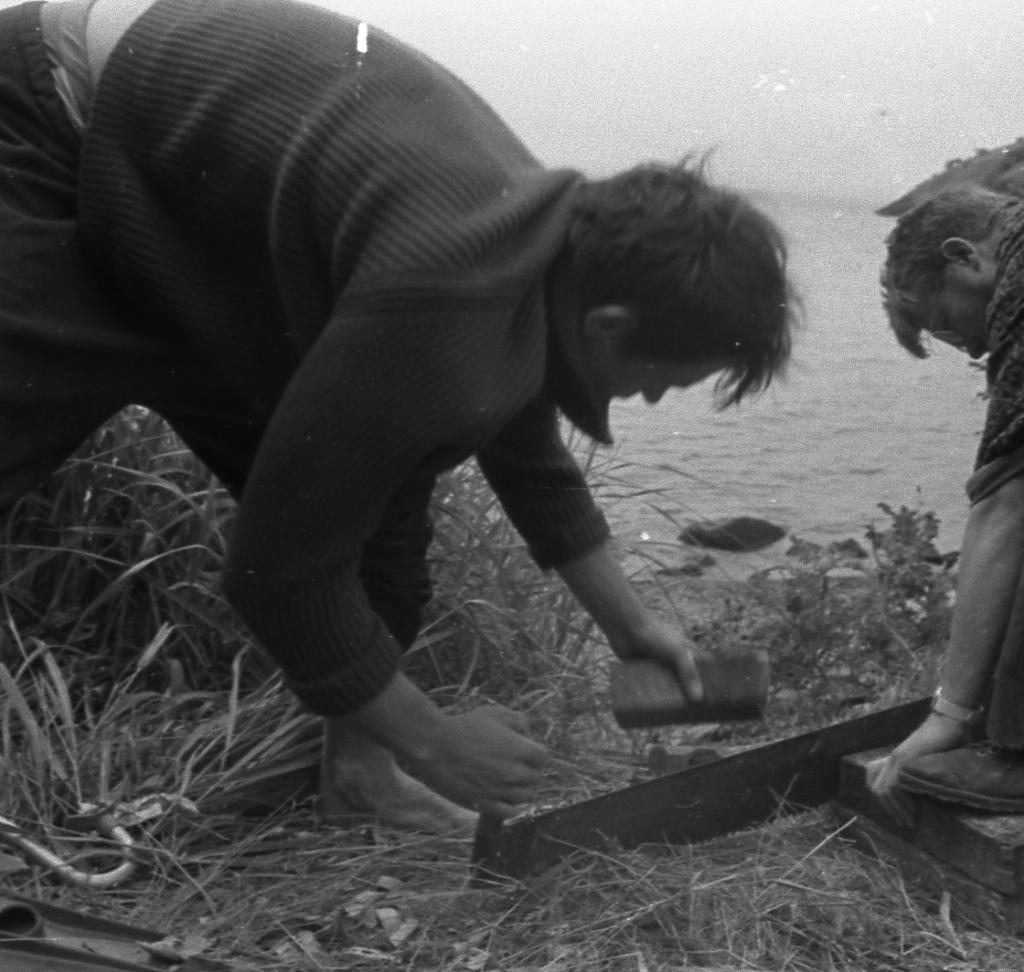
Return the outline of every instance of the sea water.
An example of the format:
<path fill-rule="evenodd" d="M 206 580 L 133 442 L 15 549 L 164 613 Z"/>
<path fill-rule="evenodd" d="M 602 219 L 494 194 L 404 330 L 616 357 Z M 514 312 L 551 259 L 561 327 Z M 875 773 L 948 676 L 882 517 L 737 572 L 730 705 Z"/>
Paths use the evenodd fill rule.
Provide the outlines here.
<path fill-rule="evenodd" d="M 777 221 L 787 236 L 792 274 L 803 300 L 804 316 L 788 377 L 754 401 L 718 413 L 712 403 L 712 381 L 688 390 L 670 392 L 654 407 L 637 398 L 613 404 L 611 417 L 616 446 L 599 454 L 591 479 L 617 534 L 628 546 L 674 544 L 680 524 L 689 520 L 744 515 L 768 518 L 800 537 L 820 543 L 852 537 L 863 541 L 867 525 L 885 526 L 890 521 L 878 504 L 935 512 L 940 521 L 939 549 L 958 549 L 967 513 L 964 483 L 972 468 L 984 417 L 984 375 L 965 355 L 938 344 L 926 361 L 913 358 L 897 344 L 881 308 L 878 277 L 891 220 L 875 215 L 870 204 L 793 196 L 772 196 L 755 200 Z"/>

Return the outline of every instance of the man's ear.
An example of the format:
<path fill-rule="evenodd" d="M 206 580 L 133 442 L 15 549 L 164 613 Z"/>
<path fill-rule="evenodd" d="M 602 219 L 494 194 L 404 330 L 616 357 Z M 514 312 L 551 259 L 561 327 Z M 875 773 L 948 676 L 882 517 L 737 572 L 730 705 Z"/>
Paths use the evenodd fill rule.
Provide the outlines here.
<path fill-rule="evenodd" d="M 952 237 L 944 240 L 940 247 L 941 254 L 951 262 L 965 263 L 973 267 L 979 262 L 977 248 L 972 242 L 960 237 Z"/>
<path fill-rule="evenodd" d="M 615 345 L 637 326 L 638 321 L 631 309 L 623 305 L 608 304 L 595 307 L 586 313 L 583 320 L 583 332 L 585 337 Z"/>

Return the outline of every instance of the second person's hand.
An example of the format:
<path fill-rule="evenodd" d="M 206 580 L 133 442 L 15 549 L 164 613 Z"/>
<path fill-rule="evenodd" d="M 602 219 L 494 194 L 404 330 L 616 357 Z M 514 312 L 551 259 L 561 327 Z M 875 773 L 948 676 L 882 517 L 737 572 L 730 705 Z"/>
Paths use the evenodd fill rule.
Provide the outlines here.
<path fill-rule="evenodd" d="M 947 751 L 963 745 L 968 741 L 969 732 L 962 723 L 934 713 L 927 718 L 925 722 L 887 756 L 874 760 L 866 766 L 866 779 L 868 786 L 882 805 L 892 817 L 905 827 L 913 827 L 915 816 L 915 798 L 900 787 L 898 779 L 900 771 L 907 761 L 921 756 Z"/>

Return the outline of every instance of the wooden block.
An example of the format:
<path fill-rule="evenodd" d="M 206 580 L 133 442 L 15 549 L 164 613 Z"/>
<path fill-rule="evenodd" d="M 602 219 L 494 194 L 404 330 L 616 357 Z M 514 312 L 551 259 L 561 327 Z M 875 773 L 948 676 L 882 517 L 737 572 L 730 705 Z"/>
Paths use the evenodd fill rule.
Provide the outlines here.
<path fill-rule="evenodd" d="M 842 761 L 836 811 L 838 818 L 852 822 L 848 831 L 860 841 L 878 849 L 926 889 L 936 892 L 949 891 L 956 911 L 980 926 L 1015 933 L 1024 931 L 1024 815 L 986 814 L 959 808 L 937 800 L 918 798 L 915 826 L 907 829 L 894 820 L 866 786 L 866 764 L 889 751 L 883 749 L 845 757 Z"/>
<path fill-rule="evenodd" d="M 940 901 L 944 892 L 950 895 L 951 914 L 985 929 L 999 933 L 1016 935 L 1024 932 L 1024 895 L 1005 894 L 944 864 L 931 855 L 909 843 L 885 827 L 837 802 L 832 808 L 837 822 L 846 824 L 843 835 L 851 838 L 867 852 L 897 867 L 900 872 L 934 901 Z"/>
<path fill-rule="evenodd" d="M 630 661 L 614 665 L 611 671 L 612 711 L 619 725 L 626 729 L 685 723 L 733 721 L 762 718 L 769 685 L 769 667 L 767 654 L 762 651 L 717 655 L 698 655 L 695 660 L 704 687 L 705 699 L 697 705 L 688 702 L 674 673 L 661 664 L 649 661 Z"/>

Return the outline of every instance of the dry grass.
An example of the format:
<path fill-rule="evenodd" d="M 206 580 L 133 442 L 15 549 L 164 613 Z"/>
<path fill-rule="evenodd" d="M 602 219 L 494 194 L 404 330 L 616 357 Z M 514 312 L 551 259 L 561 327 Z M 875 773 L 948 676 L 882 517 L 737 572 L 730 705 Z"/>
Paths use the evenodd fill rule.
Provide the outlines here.
<path fill-rule="evenodd" d="M 468 886 L 468 842 L 387 831 L 368 825 L 341 831 L 314 827 L 308 804 L 300 803 L 265 817 L 171 815 L 151 828 L 145 843 L 149 865 L 130 885 L 102 893 L 56 887 L 39 874 L 17 881 L 21 891 L 180 935 L 188 948 L 235 969 L 270 969 L 631 970 L 707 969 L 740 970 L 952 972 L 1018 970 L 1024 953 L 1019 940 L 983 933 L 944 918 L 934 903 L 906 883 L 896 869 L 851 847 L 827 814 L 816 811 L 772 821 L 762 828 L 692 847 L 647 847 L 632 851 L 581 852 L 534 879 L 482 891 Z M 623 760 L 597 758 L 575 763 L 556 760 L 546 794 L 571 801 L 623 783 Z"/>
<path fill-rule="evenodd" d="M 369 823 L 343 830 L 316 826 L 307 787 L 285 791 L 260 768 L 308 764 L 316 749 L 318 726 L 282 691 L 216 594 L 216 570 L 230 527 L 230 505 L 157 424 L 137 414 L 69 468 L 64 479 L 30 500 L 4 537 L 0 624 L 0 810 L 47 844 L 73 857 L 87 846 L 59 825 L 82 802 L 122 804 L 154 793 L 167 795 L 167 812 L 135 829 L 141 864 L 131 881 L 105 892 L 68 887 L 38 868 L 7 873 L 4 882 L 22 893 L 178 936 L 182 950 L 237 970 L 289 969 L 532 970 L 785 970 L 793 972 L 1006 972 L 1024 967 L 1020 940 L 979 931 L 948 915 L 888 863 L 856 850 L 825 811 L 782 817 L 752 831 L 696 846 L 579 852 L 537 878 L 486 890 L 469 887 L 469 842 L 387 831 Z M 441 700 L 462 706 L 483 699 L 517 701 L 553 754 L 540 803 L 565 805 L 627 784 L 639 773 L 650 734 L 624 734 L 608 720 L 593 629 L 531 565 L 472 477 L 458 476 L 441 499 L 438 606 L 415 655 L 419 674 Z M 834 687 L 833 656 L 800 656 L 818 628 L 855 617 L 857 606 L 792 610 L 793 584 L 737 614 L 750 590 L 727 591 L 727 623 L 705 625 L 704 636 L 772 637 L 788 646 L 797 672 L 779 688 L 819 697 Z M 761 737 L 822 723 L 826 708 L 785 697 Z M 896 689 L 910 695 L 927 663 L 920 659 Z M 756 742 L 749 732 L 712 740 L 714 746 Z M 78 490 L 90 496 L 87 521 L 72 500 Z M 680 591 L 650 592 L 671 604 Z M 446 557 L 445 544 L 465 555 Z"/>

